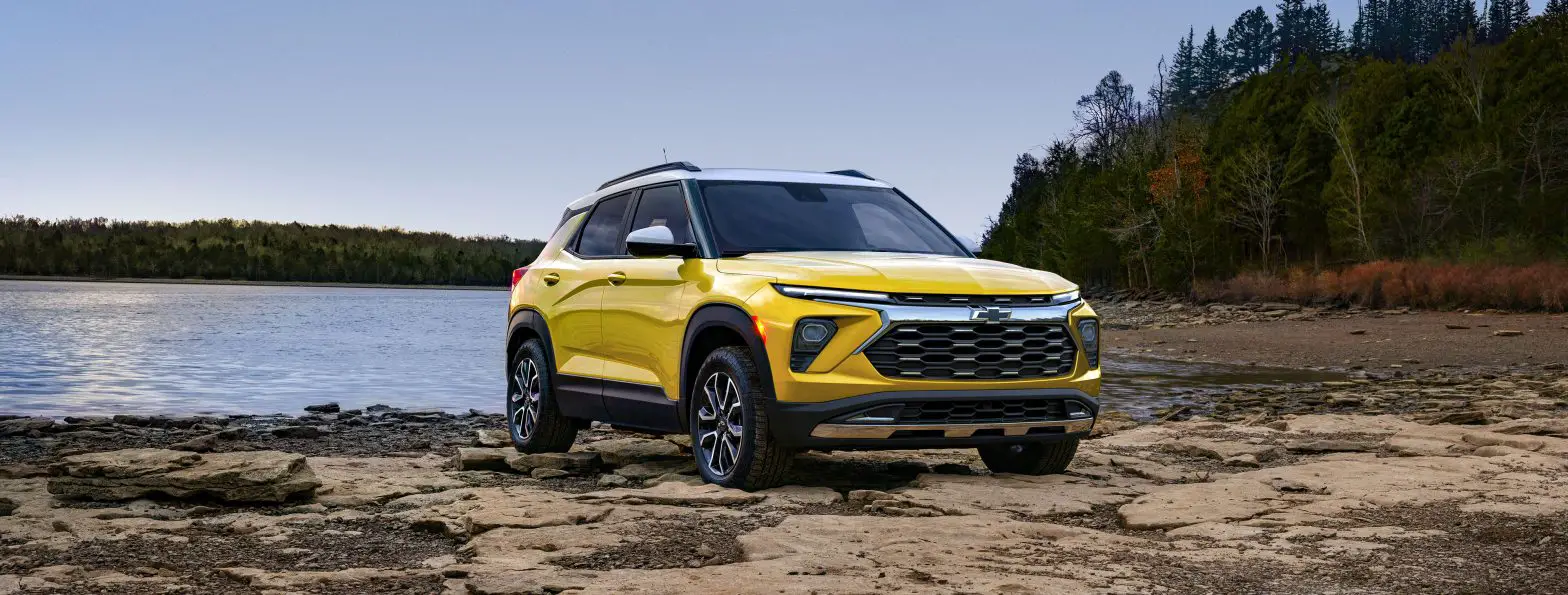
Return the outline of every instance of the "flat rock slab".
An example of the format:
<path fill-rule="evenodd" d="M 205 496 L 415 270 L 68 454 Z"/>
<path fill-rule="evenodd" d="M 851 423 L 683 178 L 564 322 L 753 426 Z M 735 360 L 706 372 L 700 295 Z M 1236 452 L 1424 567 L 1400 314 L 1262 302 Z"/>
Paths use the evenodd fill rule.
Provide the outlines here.
<path fill-rule="evenodd" d="M 572 500 L 597 503 L 658 504 L 681 506 L 726 506 L 756 503 L 766 498 L 764 494 L 750 493 L 737 489 L 725 488 L 711 484 L 691 485 L 675 482 L 668 482 L 642 489 L 619 488 L 576 495 L 571 497 Z"/>
<path fill-rule="evenodd" d="M 514 453 L 506 459 L 507 464 L 514 470 L 521 473 L 527 473 L 537 469 L 550 469 L 568 471 L 588 471 L 597 469 L 602 461 L 598 453 L 572 452 L 570 453 L 544 453 L 530 454 Z"/>
<path fill-rule="evenodd" d="M 296 496 L 311 494 L 320 484 L 303 455 L 271 451 L 262 451 L 204 454 L 161 449 L 127 449 L 70 456 L 51 467 L 52 475 L 47 484 L 48 492 L 60 497 L 104 501 L 130 500 L 159 495 L 176 498 L 208 497 L 228 502 L 281 502 Z"/>
<path fill-rule="evenodd" d="M 677 457 L 681 455 L 680 447 L 671 442 L 660 439 L 630 438 L 616 438 L 586 444 L 581 450 L 599 454 L 605 464 L 617 467 L 668 457 Z"/>
<path fill-rule="evenodd" d="M 467 485 L 462 481 L 442 471 L 448 459 L 432 454 L 416 458 L 400 457 L 360 458 L 313 457 L 309 460 L 323 484 L 317 492 L 316 501 L 327 506 L 348 507 L 382 503 L 409 495 L 456 489 Z"/>
<path fill-rule="evenodd" d="M 1228 442 L 1196 438 L 1182 438 L 1175 441 L 1165 444 L 1165 450 L 1179 454 L 1223 460 L 1245 455 L 1254 456 L 1256 460 L 1265 462 L 1274 458 L 1278 453 L 1278 447 L 1265 444 L 1252 444 L 1241 442 Z"/>
<path fill-rule="evenodd" d="M 508 463 L 508 458 L 518 456 L 514 449 L 497 448 L 459 447 L 453 459 L 453 466 L 460 471 L 503 471 L 510 472 L 514 470 Z"/>
<path fill-rule="evenodd" d="M 615 470 L 615 474 L 633 480 L 645 480 L 663 476 L 669 474 L 686 474 L 697 473 L 696 462 L 691 458 L 666 460 L 650 461 L 628 465 Z"/>
<path fill-rule="evenodd" d="M 1219 522 L 1249 519 L 1272 510 L 1273 506 L 1269 501 L 1279 497 L 1275 488 L 1255 480 L 1239 479 L 1226 479 L 1211 483 L 1172 485 L 1139 497 L 1119 509 L 1122 525 L 1130 529 L 1167 529 L 1209 522 Z"/>

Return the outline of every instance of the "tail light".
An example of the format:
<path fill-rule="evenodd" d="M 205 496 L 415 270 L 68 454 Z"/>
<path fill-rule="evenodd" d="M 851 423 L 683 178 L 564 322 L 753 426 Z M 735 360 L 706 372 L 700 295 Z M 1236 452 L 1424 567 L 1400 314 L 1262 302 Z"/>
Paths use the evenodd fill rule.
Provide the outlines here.
<path fill-rule="evenodd" d="M 521 267 L 516 269 L 512 272 L 510 288 L 515 290 L 516 287 L 521 281 L 528 269 L 528 267 Z"/>

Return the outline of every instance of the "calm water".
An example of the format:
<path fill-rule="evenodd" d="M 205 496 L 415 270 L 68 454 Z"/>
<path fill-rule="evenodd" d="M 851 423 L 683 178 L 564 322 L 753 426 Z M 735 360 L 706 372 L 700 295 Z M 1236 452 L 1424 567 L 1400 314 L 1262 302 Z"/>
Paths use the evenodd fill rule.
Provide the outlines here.
<path fill-rule="evenodd" d="M 333 400 L 352 408 L 377 403 L 403 407 L 498 411 L 503 403 L 502 340 L 507 293 L 492 291 L 0 281 L 0 412 L 58 416 L 127 413 L 297 413 L 305 405 Z M 1114 408 L 1144 413 L 1182 398 L 1188 391 L 1219 386 L 1319 380 L 1325 375 L 1289 370 L 1176 363 L 1144 359 L 1107 358 L 1103 399 Z"/>

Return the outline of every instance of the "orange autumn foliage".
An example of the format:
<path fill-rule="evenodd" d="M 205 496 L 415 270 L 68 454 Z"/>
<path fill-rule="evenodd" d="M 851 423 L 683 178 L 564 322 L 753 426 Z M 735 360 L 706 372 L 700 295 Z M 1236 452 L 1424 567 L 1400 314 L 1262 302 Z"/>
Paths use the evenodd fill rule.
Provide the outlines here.
<path fill-rule="evenodd" d="M 1148 172 L 1149 189 L 1152 199 L 1156 204 L 1165 203 L 1178 199 L 1184 194 L 1193 197 L 1200 205 L 1209 177 L 1203 166 L 1201 154 L 1194 148 L 1184 147 L 1176 150 L 1174 159 L 1160 168 Z"/>
<path fill-rule="evenodd" d="M 1292 270 L 1283 277 L 1259 272 L 1243 274 L 1229 280 L 1198 283 L 1194 289 L 1199 300 L 1235 302 L 1277 300 L 1306 303 L 1322 302 L 1384 308 L 1404 306 L 1433 309 L 1456 308 L 1493 308 L 1522 310 L 1568 311 L 1568 263 L 1548 262 L 1522 266 L 1385 261 L 1374 261 L 1335 271 L 1312 272 L 1300 269 Z"/>

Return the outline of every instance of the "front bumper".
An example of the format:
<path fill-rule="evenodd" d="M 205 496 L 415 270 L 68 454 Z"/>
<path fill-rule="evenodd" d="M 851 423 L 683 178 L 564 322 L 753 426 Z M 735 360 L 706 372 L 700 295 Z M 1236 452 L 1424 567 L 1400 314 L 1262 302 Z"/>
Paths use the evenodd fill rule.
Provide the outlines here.
<path fill-rule="evenodd" d="M 961 390 L 900 391 L 880 392 L 816 403 L 775 402 L 769 414 L 769 430 L 783 447 L 809 449 L 907 449 L 961 447 L 1060 440 L 1088 436 L 1100 407 L 1095 399 L 1076 389 L 1029 389 Z M 865 414 L 898 409 L 898 405 L 923 408 L 927 404 L 951 405 L 970 411 L 1004 402 L 1014 409 L 1026 407 L 1033 411 L 1053 411 L 1059 414 L 1017 416 L 981 415 L 966 419 L 955 418 L 928 420 Z"/>

